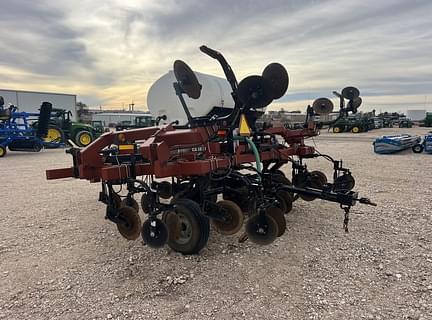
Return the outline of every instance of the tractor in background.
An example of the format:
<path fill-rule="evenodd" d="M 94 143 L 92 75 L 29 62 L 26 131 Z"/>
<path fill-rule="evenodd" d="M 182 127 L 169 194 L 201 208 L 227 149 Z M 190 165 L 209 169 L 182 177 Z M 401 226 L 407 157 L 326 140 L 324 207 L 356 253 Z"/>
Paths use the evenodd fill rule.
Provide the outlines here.
<path fill-rule="evenodd" d="M 144 115 L 135 117 L 134 124 L 129 121 L 120 122 L 116 127 L 117 132 L 118 131 L 132 129 L 150 127 L 155 125 L 156 124 L 156 120 L 149 114 L 148 115 Z"/>
<path fill-rule="evenodd" d="M 410 119 L 406 118 L 401 118 L 399 121 L 399 128 L 412 128 L 413 124 L 413 123 Z"/>
<path fill-rule="evenodd" d="M 420 126 L 425 127 L 432 127 L 432 112 L 427 112 L 426 115 L 425 119 L 421 121 Z"/>
<path fill-rule="evenodd" d="M 340 99 L 340 103 L 339 116 L 335 120 L 327 122 L 320 122 L 321 127 L 328 125 L 328 129 L 333 131 L 335 133 L 348 132 L 357 133 L 364 132 L 375 129 L 375 123 L 373 115 L 374 111 L 371 113 L 357 113 L 358 108 L 362 105 L 362 101 L 359 90 L 354 87 L 345 87 L 341 93 L 333 90 L 333 94 Z M 345 100 L 349 100 L 346 106 L 345 104 Z"/>
<path fill-rule="evenodd" d="M 96 128 L 88 124 L 72 121 L 72 113 L 73 112 L 58 108 L 52 108 L 48 129 L 48 133 L 44 140 L 47 142 L 65 142 L 69 140 L 81 147 L 86 147 L 103 133 L 104 131 L 103 127 L 98 127 Z M 32 125 L 37 128 L 38 124 L 37 122 Z"/>

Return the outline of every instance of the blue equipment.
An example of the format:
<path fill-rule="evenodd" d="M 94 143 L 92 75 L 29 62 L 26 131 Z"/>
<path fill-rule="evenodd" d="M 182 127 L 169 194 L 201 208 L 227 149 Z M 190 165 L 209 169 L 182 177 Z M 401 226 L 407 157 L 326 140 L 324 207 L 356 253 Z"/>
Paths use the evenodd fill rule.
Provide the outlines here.
<path fill-rule="evenodd" d="M 388 154 L 398 152 L 406 149 L 411 148 L 420 143 L 421 139 L 420 136 L 415 135 L 403 134 L 398 135 L 384 136 L 376 138 L 373 143 L 374 151 L 375 153 L 384 154 Z"/>
<path fill-rule="evenodd" d="M 432 131 L 425 135 L 425 136 L 422 142 L 417 144 L 412 147 L 413 152 L 416 153 L 420 153 L 424 151 L 424 152 L 432 154 Z"/>
<path fill-rule="evenodd" d="M 0 95 L 0 158 L 5 156 L 7 152 L 7 148 L 12 151 L 23 151 L 38 152 L 45 147 L 57 147 L 61 144 L 52 142 L 46 142 L 42 139 L 47 135 L 49 121 L 52 108 L 52 104 L 48 102 L 43 102 L 40 108 L 40 113 L 36 113 L 18 112 L 18 108 L 12 105 L 8 107 L 4 107 L 4 99 Z M 29 123 L 30 120 L 35 120 L 38 119 L 39 125 L 37 129 L 32 128 Z"/>

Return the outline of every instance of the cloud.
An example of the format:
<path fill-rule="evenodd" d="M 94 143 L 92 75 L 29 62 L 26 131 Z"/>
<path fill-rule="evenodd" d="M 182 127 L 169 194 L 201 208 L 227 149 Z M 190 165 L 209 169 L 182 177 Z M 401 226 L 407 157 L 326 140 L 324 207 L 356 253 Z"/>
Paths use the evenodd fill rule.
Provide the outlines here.
<path fill-rule="evenodd" d="M 286 66 L 290 74 L 290 87 L 288 93 L 273 107 L 302 108 L 318 96 L 331 96 L 332 90 L 341 90 L 344 86 L 353 85 L 361 88 L 365 110 L 379 105 L 397 108 L 424 103 L 425 96 L 432 96 L 432 62 L 429 55 L 432 50 L 432 2 L 425 0 L 350 1 L 250 0 L 243 1 L 179 0 L 152 1 L 114 0 L 77 2 L 71 0 L 30 2 L 23 0 L 3 0 L 0 4 L 0 45 L 0 69 L 4 77 L 0 81 L 0 87 L 35 90 L 52 90 L 76 93 L 90 104 L 116 107 L 134 101 L 137 105 L 145 108 L 147 91 L 152 83 L 171 68 L 174 60 L 183 59 L 196 70 L 223 76 L 222 71 L 217 63 L 199 52 L 198 47 L 204 43 L 223 52 L 236 72 L 239 79 L 251 74 L 259 74 L 268 63 L 278 61 Z"/>

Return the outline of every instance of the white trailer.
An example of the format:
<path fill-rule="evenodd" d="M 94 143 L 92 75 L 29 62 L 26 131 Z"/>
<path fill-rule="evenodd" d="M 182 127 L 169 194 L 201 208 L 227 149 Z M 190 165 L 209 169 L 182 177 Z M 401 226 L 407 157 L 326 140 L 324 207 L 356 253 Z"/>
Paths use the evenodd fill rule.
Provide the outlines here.
<path fill-rule="evenodd" d="M 422 110 L 407 110 L 407 118 L 412 119 L 410 120 L 416 121 L 423 120 L 426 116 L 426 110 L 424 109 Z"/>
<path fill-rule="evenodd" d="M 153 119 L 153 116 L 149 113 L 142 112 L 138 112 L 134 111 L 136 112 L 98 112 L 93 114 L 92 117 L 92 121 L 102 121 L 103 125 L 106 127 L 110 126 L 113 127 L 123 121 L 129 121 L 132 125 L 135 121 L 135 117 L 148 117 L 152 119 Z"/>
<path fill-rule="evenodd" d="M 0 96 L 3 96 L 6 105 L 8 104 L 12 104 L 18 107 L 19 111 L 26 112 L 31 112 L 38 113 L 41 103 L 45 101 L 52 103 L 54 108 L 59 108 L 69 110 L 72 112 L 74 120 L 76 117 L 76 95 L 71 94 L 55 93 L 44 92 L 28 91 L 16 90 L 0 89 Z"/>

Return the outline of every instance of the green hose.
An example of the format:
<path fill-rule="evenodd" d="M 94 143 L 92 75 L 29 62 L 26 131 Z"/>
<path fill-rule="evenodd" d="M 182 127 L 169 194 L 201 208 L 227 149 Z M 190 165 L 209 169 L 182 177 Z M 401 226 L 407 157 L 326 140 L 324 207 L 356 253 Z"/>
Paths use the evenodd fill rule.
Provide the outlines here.
<path fill-rule="evenodd" d="M 234 136 L 233 139 L 235 140 L 247 142 L 248 146 L 249 145 L 253 152 L 255 157 L 256 167 L 257 170 L 260 174 L 262 170 L 262 165 L 260 159 L 259 153 L 257 148 L 253 141 L 250 138 L 241 136 Z"/>

